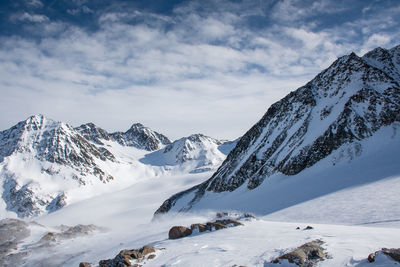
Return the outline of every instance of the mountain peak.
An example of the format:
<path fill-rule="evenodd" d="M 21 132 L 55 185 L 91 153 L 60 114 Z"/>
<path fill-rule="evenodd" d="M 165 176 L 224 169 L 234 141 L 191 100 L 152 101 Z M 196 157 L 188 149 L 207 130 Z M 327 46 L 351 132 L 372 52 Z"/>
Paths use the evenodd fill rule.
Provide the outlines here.
<path fill-rule="evenodd" d="M 35 130 L 42 129 L 46 127 L 52 126 L 53 127 L 59 126 L 62 124 L 61 123 L 45 117 L 45 116 L 41 114 L 37 114 L 29 117 L 24 121 L 20 122 L 23 123 L 25 125 L 25 129 L 28 130 Z"/>
<path fill-rule="evenodd" d="M 350 159 L 359 156 L 362 150 L 360 142 L 370 137 L 381 128 L 400 121 L 400 90 L 399 81 L 396 77 L 398 57 L 392 53 L 389 58 L 366 60 L 352 53 L 338 59 L 329 67 L 304 86 L 299 88 L 271 106 L 266 113 L 239 141 L 236 146 L 228 155 L 226 159 L 209 180 L 184 192 L 177 194 L 166 201 L 157 212 L 166 212 L 183 196 L 189 194 L 193 197 L 186 197 L 182 209 L 187 210 L 204 196 L 207 191 L 216 192 L 233 191 L 245 184 L 249 190 L 259 186 L 267 178 L 279 173 L 288 176 L 296 175 L 305 169 L 313 166 L 318 162 L 334 153 L 340 153 L 340 149 L 346 146 Z M 379 49 L 375 51 L 385 51 Z"/>
<path fill-rule="evenodd" d="M 75 128 L 78 132 L 88 140 L 93 142 L 99 145 L 104 145 L 103 141 L 106 140 L 110 140 L 110 134 L 101 128 L 90 122 L 90 123 L 83 124 L 80 126 Z"/>
<path fill-rule="evenodd" d="M 143 124 L 139 123 L 135 123 L 129 128 L 132 129 L 132 128 L 137 129 L 147 128 L 149 127 L 145 127 Z"/>
<path fill-rule="evenodd" d="M 135 123 L 125 132 L 116 132 L 110 134 L 110 138 L 115 141 L 122 145 L 127 146 L 132 146 L 140 149 L 144 149 L 150 151 L 154 151 L 160 149 L 165 145 L 172 143 L 167 137 L 161 134 L 154 131 L 140 123 Z"/>
<path fill-rule="evenodd" d="M 200 134 L 193 134 L 189 136 L 181 138 L 168 145 L 163 149 L 159 150 L 147 155 L 141 161 L 146 164 L 164 166 L 174 166 L 178 169 L 190 172 L 191 173 L 196 173 L 209 171 L 215 169 L 222 161 L 226 157 L 223 151 L 226 152 L 230 149 L 229 144 L 221 149 L 220 148 L 223 142 L 214 138 Z"/>

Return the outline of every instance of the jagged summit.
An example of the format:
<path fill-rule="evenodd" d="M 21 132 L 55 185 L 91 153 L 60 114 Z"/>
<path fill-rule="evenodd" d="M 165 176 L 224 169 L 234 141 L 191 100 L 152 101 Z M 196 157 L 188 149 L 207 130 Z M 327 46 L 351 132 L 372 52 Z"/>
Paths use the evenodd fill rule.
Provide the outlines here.
<path fill-rule="evenodd" d="M 291 93 L 271 106 L 261 120 L 256 124 L 242 137 L 223 163 L 210 179 L 203 183 L 184 192 L 179 193 L 171 197 L 158 209 L 157 213 L 163 213 L 173 208 L 176 202 L 184 196 L 187 198 L 176 209 L 188 210 L 202 198 L 207 191 L 216 192 L 233 191 L 245 184 L 249 190 L 257 187 L 267 178 L 277 173 L 288 175 L 295 175 L 310 167 L 333 153 L 340 153 L 340 149 L 346 145 L 349 157 L 356 157 L 362 153 L 362 140 L 369 138 L 382 127 L 388 126 L 400 121 L 400 90 L 398 77 L 399 71 L 397 63 L 400 59 L 397 47 L 386 51 L 378 49 L 367 54 L 362 58 L 353 53 L 339 58 L 329 67 L 304 86 Z M 388 57 L 379 57 L 379 51 L 388 52 Z M 373 58 L 375 64 L 371 64 Z"/>
<path fill-rule="evenodd" d="M 194 134 L 180 139 L 179 139 L 168 145 L 163 149 L 147 155 L 142 161 L 143 163 L 152 165 L 167 166 L 177 166 L 181 169 L 186 169 L 190 172 L 201 172 L 208 171 L 217 167 L 223 160 L 226 156 L 220 151 L 220 146 L 226 142 L 209 137 L 202 134 Z"/>
<path fill-rule="evenodd" d="M 125 132 L 110 133 L 92 123 L 87 123 L 75 128 L 65 123 L 53 120 L 39 114 L 31 116 L 7 130 L 0 132 L 0 190 L 1 197 L 0 208 L 16 213 L 20 217 L 27 217 L 36 216 L 46 212 L 52 212 L 74 201 L 70 195 L 76 195 L 77 190 L 81 192 L 83 198 L 86 193 L 95 194 L 96 188 L 101 188 L 112 181 L 111 187 L 128 181 L 135 182 L 134 178 L 147 170 L 138 160 L 147 152 L 128 149 L 120 146 L 132 146 L 144 150 L 151 151 L 159 149 L 170 143 L 169 139 L 162 135 L 153 131 L 139 123 L 135 123 Z M 153 170 L 153 166 L 148 166 L 148 170 L 154 172 L 158 170 Z"/>
<path fill-rule="evenodd" d="M 104 145 L 103 141 L 107 139 L 107 141 L 111 139 L 109 133 L 103 129 L 97 126 L 93 123 L 85 123 L 87 124 L 83 124 L 80 126 L 75 128 L 78 132 L 88 140 L 93 142 L 99 145 Z"/>
<path fill-rule="evenodd" d="M 384 71 L 388 75 L 395 80 L 398 81 L 400 80 L 400 45 L 388 50 L 380 47 L 379 47 L 367 53 L 362 57 L 368 64 Z"/>
<path fill-rule="evenodd" d="M 67 124 L 49 119 L 42 115 L 34 115 L 7 130 L 0 132 L 0 163 L 2 167 L 0 171 L 0 176 L 4 190 L 2 196 L 9 210 L 14 211 L 21 217 L 37 215 L 47 210 L 52 211 L 66 205 L 66 197 L 61 183 L 83 185 L 97 181 L 104 183 L 114 179 L 109 173 L 103 170 L 99 164 L 109 162 L 116 162 L 116 157 L 106 149 L 98 147 L 91 143 L 70 126 Z M 47 185 L 55 189 L 49 191 Z M 60 182 L 65 180 L 69 182 Z"/>
<path fill-rule="evenodd" d="M 125 132 L 117 132 L 110 134 L 111 139 L 117 142 L 122 145 L 127 146 L 132 146 L 140 149 L 144 149 L 150 151 L 157 150 L 161 148 L 165 145 L 172 143 L 167 137 L 148 128 L 139 123 L 135 123 Z"/>
<path fill-rule="evenodd" d="M 81 133 L 86 139 L 99 145 L 104 145 L 104 141 L 114 141 L 118 143 L 123 146 L 131 146 L 139 149 L 143 149 L 148 151 L 152 151 L 157 150 L 168 144 L 172 143 L 167 137 L 154 131 L 140 123 L 135 123 L 125 132 L 119 132 L 109 133 L 92 123 L 88 123 L 80 126 L 75 129 Z"/>

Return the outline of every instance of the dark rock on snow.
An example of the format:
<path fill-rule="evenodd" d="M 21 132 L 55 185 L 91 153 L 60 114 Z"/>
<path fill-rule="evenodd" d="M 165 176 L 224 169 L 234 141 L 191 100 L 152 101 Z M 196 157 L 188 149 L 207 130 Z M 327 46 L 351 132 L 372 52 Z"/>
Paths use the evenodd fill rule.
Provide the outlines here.
<path fill-rule="evenodd" d="M 381 253 L 389 257 L 393 260 L 400 263 L 400 248 L 389 248 L 391 249 L 386 248 L 382 248 L 382 249 L 373 253 L 369 254 L 369 255 L 367 259 L 370 263 L 375 262 L 375 257 L 380 253 Z"/>
<path fill-rule="evenodd" d="M 192 230 L 184 226 L 175 226 L 170 229 L 168 235 L 170 240 L 171 239 L 176 239 L 188 236 L 192 234 Z"/>
<path fill-rule="evenodd" d="M 150 253 L 153 253 L 157 250 L 152 246 L 145 246 L 140 249 L 124 250 L 120 251 L 120 252 L 114 259 L 102 260 L 99 263 L 99 267 L 118 267 L 139 266 L 135 264 L 132 264 L 132 261 L 140 262 L 144 260 L 148 254 L 147 260 L 148 259 L 152 259 L 156 257 L 156 255 Z"/>
<path fill-rule="evenodd" d="M 294 250 L 279 257 L 272 261 L 274 263 L 280 263 L 284 260 L 286 260 L 290 263 L 294 263 L 299 266 L 309 267 L 313 266 L 320 261 L 324 260 L 328 256 L 324 253 L 324 249 L 321 246 L 324 242 L 320 240 L 315 240 L 304 244 Z"/>

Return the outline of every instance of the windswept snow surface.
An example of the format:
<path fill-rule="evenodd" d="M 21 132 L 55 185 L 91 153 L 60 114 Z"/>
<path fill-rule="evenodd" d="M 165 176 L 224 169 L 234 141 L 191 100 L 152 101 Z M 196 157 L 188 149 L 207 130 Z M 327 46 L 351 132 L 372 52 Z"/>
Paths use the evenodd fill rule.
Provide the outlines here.
<path fill-rule="evenodd" d="M 169 213 L 153 220 L 153 213 L 165 198 L 174 193 L 199 183 L 210 177 L 211 172 L 193 174 L 176 175 L 165 173 L 151 179 L 142 179 L 135 184 L 125 189 L 73 203 L 55 212 L 38 217 L 36 221 L 46 226 L 49 232 L 58 225 L 92 224 L 107 227 L 110 231 L 75 238 L 71 240 L 62 240 L 48 250 L 27 254 L 24 266 L 43 266 L 43 261 L 50 266 L 77 266 L 81 262 L 92 262 L 96 267 L 100 260 L 114 258 L 120 250 L 138 248 L 148 244 L 166 250 L 158 250 L 156 259 L 146 261 L 146 266 L 239 266 L 292 266 L 290 265 L 274 265 L 269 262 L 275 258 L 311 240 L 320 239 L 325 242 L 323 246 L 331 258 L 322 262 L 317 266 L 399 266 L 385 256 L 379 255 L 376 260 L 376 264 L 372 265 L 367 261 L 367 256 L 383 247 L 400 248 L 400 210 L 397 205 L 400 180 L 399 148 L 400 142 L 396 141 L 396 127 L 387 127 L 374 136 L 379 142 L 369 142 L 370 146 L 365 145 L 362 154 L 354 158 L 352 147 L 345 147 L 339 152 L 318 163 L 319 168 L 313 168 L 291 177 L 271 177 L 263 183 L 271 186 L 262 185 L 252 191 L 257 194 L 248 194 L 249 190 L 245 187 L 235 191 L 229 201 L 222 202 L 224 192 L 203 198 L 211 202 L 200 202 L 202 209 L 195 209 L 189 213 Z M 213 219 L 216 211 L 226 210 L 253 211 L 258 219 L 248 222 L 244 222 L 244 226 L 193 235 L 182 239 L 168 240 L 168 230 L 175 225 L 189 226 L 193 223 L 204 223 Z M 42 236 L 33 230 L 32 236 L 19 245 L 17 252 L 27 251 Z M 118 155 L 118 146 L 109 150 Z M 308 225 L 314 226 L 313 230 L 302 230 Z M 213 203 L 214 211 L 207 208 L 208 203 Z M 129 160 L 129 152 L 124 159 Z M 331 167 L 335 161 L 335 168 Z"/>
<path fill-rule="evenodd" d="M 63 241 L 53 248 L 52 254 L 32 255 L 26 258 L 27 266 L 41 266 L 44 259 L 55 266 L 62 260 L 61 266 L 77 266 L 81 261 L 92 262 L 96 267 L 100 259 L 114 258 L 120 250 L 138 248 L 148 244 L 165 249 L 157 251 L 155 259 L 147 261 L 146 266 L 232 266 L 236 264 L 246 266 L 293 266 L 291 265 L 274 265 L 269 262 L 275 258 L 311 240 L 320 239 L 326 242 L 323 246 L 331 258 L 321 262 L 318 266 L 372 266 L 366 259 L 369 254 L 385 247 L 400 247 L 400 225 L 388 222 L 378 225 L 330 225 L 332 218 L 341 218 L 341 211 L 333 209 L 334 213 L 319 221 L 329 224 L 315 224 L 313 219 L 297 222 L 292 220 L 297 212 L 303 213 L 310 207 L 300 206 L 297 210 L 281 214 L 279 222 L 270 221 L 270 216 L 260 216 L 255 220 L 243 223 L 246 225 L 212 232 L 206 232 L 175 240 L 168 240 L 168 230 L 175 225 L 189 226 L 193 223 L 202 223 L 212 220 L 215 216 L 215 211 L 207 211 L 178 214 L 171 213 L 152 220 L 153 212 L 167 195 L 187 187 L 207 178 L 211 173 L 201 174 L 193 174 L 183 177 L 174 176 L 142 181 L 129 188 L 115 193 L 107 194 L 77 203 L 72 204 L 56 212 L 42 216 L 36 221 L 49 227 L 62 224 L 73 225 L 80 223 L 101 225 L 110 228 L 109 232 Z M 384 256 L 378 256 L 376 266 L 396 266 L 394 262 Z M 349 224 L 353 221 L 369 223 L 369 219 L 364 221 L 365 217 L 356 212 L 350 221 L 345 219 L 341 223 Z M 337 200 L 328 198 L 329 203 L 324 203 L 328 207 Z M 385 217 L 373 219 L 385 221 L 388 214 L 380 214 Z M 313 230 L 302 230 L 308 225 L 314 226 Z M 296 227 L 302 228 L 296 231 Z M 22 245 L 19 251 L 23 251 Z"/>
<path fill-rule="evenodd" d="M 351 144 L 344 146 L 326 158 L 320 161 L 311 168 L 307 168 L 297 175 L 289 176 L 282 174 L 275 174 L 268 178 L 257 188 L 250 190 L 244 185 L 232 192 L 223 192 L 219 193 L 207 192 L 202 199 L 193 206 L 191 210 L 239 210 L 265 216 L 272 220 L 289 221 L 309 221 L 321 223 L 356 224 L 368 224 L 389 221 L 400 225 L 400 206 L 398 205 L 400 188 L 400 150 L 399 125 L 393 125 L 381 129 L 373 136 L 362 141 L 358 144 Z M 178 211 L 185 207 L 187 200 L 179 199 L 171 211 Z M 363 147 L 363 151 L 356 151 L 358 146 Z"/>
<path fill-rule="evenodd" d="M 398 205 L 398 193 L 400 189 L 400 142 L 397 136 L 397 127 L 390 126 L 381 130 L 374 136 L 375 140 L 366 140 L 361 155 L 354 157 L 353 147 L 343 147 L 340 151 L 321 161 L 313 168 L 307 169 L 294 177 L 276 176 L 270 178 L 249 194 L 249 190 L 245 187 L 230 193 L 228 199 L 223 193 L 207 195 L 191 212 L 177 214 L 172 212 L 152 220 L 153 212 L 168 195 L 196 184 L 208 178 L 212 173 L 161 176 L 153 179 L 145 179 L 124 190 L 99 196 L 91 199 L 71 204 L 56 212 L 39 217 L 37 221 L 47 226 L 84 224 L 92 223 L 110 228 L 108 232 L 61 242 L 54 249 L 58 260 L 63 259 L 63 266 L 78 266 L 79 262 L 86 261 L 96 265 L 102 259 L 114 258 L 120 250 L 138 248 L 148 244 L 165 249 L 157 251 L 157 257 L 146 262 L 146 266 L 239 266 L 294 266 L 292 265 L 274 265 L 269 263 L 275 258 L 311 240 L 320 239 L 325 242 L 324 247 L 331 258 L 319 263 L 318 266 L 397 266 L 395 262 L 383 255 L 377 256 L 376 262 L 372 265 L 367 260 L 368 255 L 384 247 L 393 248 L 400 248 L 400 209 Z M 213 219 L 216 211 L 235 210 L 255 213 L 257 220 L 245 222 L 243 226 L 212 232 L 201 233 L 177 240 L 168 240 L 168 232 L 171 226 L 178 225 L 189 226 L 193 223 L 204 223 Z M 50 256 L 44 254 L 27 257 L 28 266 L 40 266 L 42 259 Z M 315 229 L 309 230 L 302 230 L 309 224 Z"/>

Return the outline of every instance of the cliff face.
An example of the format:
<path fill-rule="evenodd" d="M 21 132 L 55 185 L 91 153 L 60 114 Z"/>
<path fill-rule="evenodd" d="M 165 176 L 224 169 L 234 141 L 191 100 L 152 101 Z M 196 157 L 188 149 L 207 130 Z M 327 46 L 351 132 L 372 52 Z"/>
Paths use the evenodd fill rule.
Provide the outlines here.
<path fill-rule="evenodd" d="M 244 184 L 250 189 L 256 188 L 267 178 L 277 172 L 290 176 L 296 174 L 320 161 L 345 144 L 352 146 L 352 153 L 356 156 L 362 152 L 360 141 L 374 135 L 380 128 L 400 121 L 400 46 L 387 50 L 379 48 L 368 53 L 363 57 L 358 57 L 355 53 L 339 58 L 330 67 L 319 74 L 311 81 L 271 106 L 261 120 L 244 135 L 220 167 L 209 180 L 195 187 L 174 195 L 159 208 L 156 213 L 164 213 L 171 209 L 182 196 L 192 195 L 181 210 L 190 209 L 207 191 L 218 192 L 233 191 Z"/>

